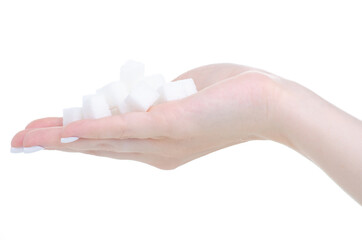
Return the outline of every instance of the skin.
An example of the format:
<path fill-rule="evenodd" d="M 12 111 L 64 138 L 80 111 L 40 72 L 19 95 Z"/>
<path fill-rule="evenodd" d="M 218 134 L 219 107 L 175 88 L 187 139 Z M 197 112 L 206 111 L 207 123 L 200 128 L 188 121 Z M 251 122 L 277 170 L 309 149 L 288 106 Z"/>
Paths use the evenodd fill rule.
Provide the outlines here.
<path fill-rule="evenodd" d="M 191 70 L 174 79 L 194 78 L 198 93 L 184 99 L 156 105 L 147 112 L 135 112 L 93 120 L 81 120 L 62 127 L 62 118 L 46 118 L 33 121 L 26 128 L 15 135 L 11 143 L 12 147 L 22 147 L 41 146 L 48 150 L 57 150 L 71 152 L 77 152 L 118 159 L 128 159 L 143 162 L 161 169 L 173 169 L 199 157 L 229 146 L 252 140 L 272 140 L 286 145 L 304 155 L 325 171 L 330 177 L 358 202 L 362 204 L 362 122 L 327 102 L 309 90 L 295 83 L 258 69 L 234 64 L 213 64 Z M 81 138 L 75 142 L 64 144 L 60 142 L 60 138 L 75 137 Z"/>

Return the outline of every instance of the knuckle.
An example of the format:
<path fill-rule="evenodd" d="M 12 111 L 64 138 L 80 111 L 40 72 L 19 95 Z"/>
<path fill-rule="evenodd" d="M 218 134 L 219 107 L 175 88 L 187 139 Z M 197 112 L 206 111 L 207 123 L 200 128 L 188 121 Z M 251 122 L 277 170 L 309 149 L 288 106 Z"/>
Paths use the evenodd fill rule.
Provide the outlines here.
<path fill-rule="evenodd" d="M 109 138 L 110 137 L 114 137 L 110 135 L 114 134 L 112 132 L 115 131 L 115 137 L 118 138 L 122 138 L 127 137 L 126 134 L 127 134 L 126 129 L 125 119 L 122 115 L 118 115 L 112 119 L 114 120 L 112 121 L 116 121 L 114 122 L 116 123 L 111 125 L 116 126 L 116 129 L 111 129 Z"/>

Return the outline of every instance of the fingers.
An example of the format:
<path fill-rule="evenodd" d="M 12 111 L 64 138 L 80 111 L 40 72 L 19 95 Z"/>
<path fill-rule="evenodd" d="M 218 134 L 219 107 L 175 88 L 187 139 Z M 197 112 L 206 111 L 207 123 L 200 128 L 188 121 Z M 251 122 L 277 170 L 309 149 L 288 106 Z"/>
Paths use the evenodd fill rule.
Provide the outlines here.
<path fill-rule="evenodd" d="M 50 128 L 43 128 L 32 130 L 24 132 L 19 135 L 25 135 L 21 144 L 20 145 L 20 140 L 17 146 L 26 148 L 35 146 L 39 146 L 48 149 L 56 149 L 58 150 L 67 149 L 80 152 L 87 151 L 106 151 L 118 153 L 160 153 L 164 152 L 168 145 L 165 141 L 152 139 L 104 139 L 100 140 L 92 139 L 80 139 L 74 142 L 65 144 L 60 142 L 62 127 L 54 127 Z"/>
<path fill-rule="evenodd" d="M 157 140 L 137 139 L 111 140 L 102 140 L 80 139 L 77 141 L 72 143 L 64 144 L 60 142 L 62 127 L 53 127 L 51 128 L 44 128 L 32 130 L 27 132 L 24 138 L 23 144 L 25 148 L 37 146 L 47 149 L 53 149 L 68 152 L 78 152 L 92 155 L 125 160 L 133 160 L 141 162 L 163 169 L 172 169 L 176 167 L 175 162 L 166 157 L 158 155 L 158 153 L 166 148 L 155 142 Z"/>
<path fill-rule="evenodd" d="M 63 119 L 58 117 L 47 117 L 49 118 L 44 118 L 35 120 L 30 123 L 26 126 L 26 129 L 34 128 L 38 128 L 53 127 L 62 126 L 63 124 Z"/>
<path fill-rule="evenodd" d="M 54 117 L 47 117 L 49 118 L 44 118 L 35 120 L 28 124 L 25 129 L 17 133 L 13 138 L 11 142 L 11 146 L 17 148 L 23 147 L 23 140 L 26 134 L 30 131 L 36 128 L 40 128 L 53 127 L 61 126 L 63 125 L 62 120 L 62 118 Z"/>
<path fill-rule="evenodd" d="M 132 112 L 126 114 L 113 116 L 99 119 L 92 119 L 82 120 L 71 123 L 65 127 L 62 132 L 62 138 L 73 137 L 96 139 L 106 139 L 145 138 L 157 138 L 165 136 L 170 123 L 165 121 L 162 117 L 162 114 L 155 114 L 151 112 Z"/>
<path fill-rule="evenodd" d="M 50 127 L 52 128 L 27 129 L 20 132 L 15 136 L 12 142 L 12 147 L 22 147 L 29 148 L 38 146 L 47 149 L 53 149 L 68 152 L 77 152 L 116 159 L 127 160 L 133 160 L 145 163 L 158 168 L 167 169 L 171 169 L 175 167 L 169 167 L 172 163 L 165 157 L 150 153 L 145 152 L 161 151 L 163 149 L 160 144 L 156 143 L 156 140 L 131 139 L 119 140 L 100 140 L 80 139 L 77 141 L 72 143 L 64 144 L 60 142 L 62 127 Z"/>
<path fill-rule="evenodd" d="M 133 160 L 145 163 L 152 166 L 162 169 L 173 169 L 178 166 L 173 161 L 166 157 L 150 152 L 160 152 L 166 148 L 154 142 L 157 140 L 130 139 L 120 140 L 100 140 L 80 139 L 74 143 L 62 144 L 60 141 L 60 137 L 62 129 L 61 127 L 53 127 L 51 128 L 44 128 L 32 130 L 25 130 L 18 133 L 14 139 L 12 145 L 15 147 L 23 147 L 28 148 L 38 146 L 47 149 L 53 149 L 68 152 L 77 152 L 99 156 L 123 160 Z"/>
<path fill-rule="evenodd" d="M 24 148 L 36 146 L 39 146 L 50 149 L 60 149 L 64 147 L 61 143 L 60 140 L 61 135 L 62 127 L 48 127 L 46 128 L 40 128 L 31 130 L 27 132 L 23 138 L 23 142 L 22 144 Z"/>

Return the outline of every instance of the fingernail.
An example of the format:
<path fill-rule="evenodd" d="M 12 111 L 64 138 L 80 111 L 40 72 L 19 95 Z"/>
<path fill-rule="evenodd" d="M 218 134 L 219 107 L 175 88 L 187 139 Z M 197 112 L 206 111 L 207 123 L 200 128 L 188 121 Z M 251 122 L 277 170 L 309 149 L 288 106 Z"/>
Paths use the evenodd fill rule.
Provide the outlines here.
<path fill-rule="evenodd" d="M 31 153 L 39 151 L 44 149 L 44 147 L 38 146 L 34 146 L 30 147 L 24 147 L 24 153 Z"/>
<path fill-rule="evenodd" d="M 16 148 L 18 147 L 11 147 L 11 148 L 10 152 L 13 153 L 22 153 L 24 151 L 22 147 Z"/>
<path fill-rule="evenodd" d="M 68 137 L 66 138 L 61 138 L 61 143 L 70 143 L 78 140 L 80 138 L 76 137 Z"/>

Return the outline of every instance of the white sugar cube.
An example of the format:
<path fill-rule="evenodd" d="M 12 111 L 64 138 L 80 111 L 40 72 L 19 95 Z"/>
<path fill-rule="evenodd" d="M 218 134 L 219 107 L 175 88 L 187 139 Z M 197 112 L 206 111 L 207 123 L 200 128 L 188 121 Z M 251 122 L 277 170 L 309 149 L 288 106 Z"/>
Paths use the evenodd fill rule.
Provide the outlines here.
<path fill-rule="evenodd" d="M 144 76 L 145 68 L 144 64 L 132 60 L 128 60 L 121 68 L 120 75 L 120 80 L 125 83 L 128 88 L 128 90 L 132 89 L 143 77 Z"/>
<path fill-rule="evenodd" d="M 160 88 L 159 88 L 158 92 L 160 93 L 160 98 L 158 102 L 157 103 L 165 102 L 167 101 L 178 100 L 189 96 L 197 92 L 197 90 L 194 82 L 192 78 L 188 79 L 187 79 L 175 81 L 167 83 Z"/>
<path fill-rule="evenodd" d="M 83 117 L 86 119 L 96 119 L 111 116 L 111 112 L 107 103 L 105 96 L 102 94 L 95 94 L 93 95 L 87 95 L 83 97 Z"/>
<path fill-rule="evenodd" d="M 125 114 L 126 113 L 131 112 L 131 110 L 127 104 L 126 104 L 124 100 L 118 107 L 118 109 L 121 114 Z"/>
<path fill-rule="evenodd" d="M 126 98 L 123 103 L 120 107 L 120 112 L 141 111 L 147 111 L 149 108 L 151 106 L 156 102 L 159 97 L 159 93 L 147 84 L 143 82 L 141 82 L 136 86 L 135 86 L 131 92 Z"/>
<path fill-rule="evenodd" d="M 192 78 L 188 78 L 190 79 L 186 79 L 177 81 L 174 82 L 179 82 L 179 84 L 182 84 L 185 92 L 186 97 L 194 94 L 197 93 L 197 89 L 194 81 Z"/>
<path fill-rule="evenodd" d="M 103 87 L 97 90 L 97 94 L 103 94 L 105 97 L 108 104 L 110 108 L 116 107 L 124 100 L 128 93 L 128 88 L 124 82 L 119 81 L 115 81 L 110 83 Z"/>
<path fill-rule="evenodd" d="M 153 89 L 157 90 L 162 86 L 165 84 L 165 80 L 163 76 L 164 75 L 158 74 L 153 74 L 155 75 L 146 76 L 144 77 L 142 81 L 143 81 L 153 88 Z"/>
<path fill-rule="evenodd" d="M 83 119 L 82 107 L 75 107 L 73 108 L 67 108 L 63 109 L 63 126 L 65 126 L 72 122 L 77 121 Z"/>

